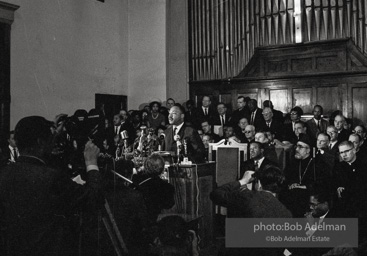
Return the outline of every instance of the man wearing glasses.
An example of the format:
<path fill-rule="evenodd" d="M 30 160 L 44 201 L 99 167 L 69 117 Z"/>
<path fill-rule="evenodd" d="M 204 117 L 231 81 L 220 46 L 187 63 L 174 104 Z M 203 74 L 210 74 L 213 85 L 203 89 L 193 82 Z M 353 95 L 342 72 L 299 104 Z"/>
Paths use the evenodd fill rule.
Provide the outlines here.
<path fill-rule="evenodd" d="M 331 125 L 327 127 L 327 134 L 330 136 L 329 149 L 337 154 L 339 151 L 338 144 L 339 146 L 338 139 L 338 133 L 336 127 L 335 127 Z"/>
<path fill-rule="evenodd" d="M 342 161 L 336 164 L 334 171 L 334 177 L 335 187 L 338 198 L 336 205 L 341 212 L 342 217 L 367 217 L 367 203 L 365 199 L 367 196 L 367 189 L 366 185 L 367 179 L 367 171 L 366 173 L 367 162 L 366 158 L 358 157 L 353 143 L 349 141 L 345 141 L 339 144 L 339 150 Z"/>
<path fill-rule="evenodd" d="M 359 126 L 356 126 L 352 132 L 355 134 L 358 134 L 361 138 L 361 150 L 366 151 L 367 153 L 367 143 L 365 143 L 366 139 L 367 131 L 365 127 L 366 126 L 361 125 L 357 125 Z"/>

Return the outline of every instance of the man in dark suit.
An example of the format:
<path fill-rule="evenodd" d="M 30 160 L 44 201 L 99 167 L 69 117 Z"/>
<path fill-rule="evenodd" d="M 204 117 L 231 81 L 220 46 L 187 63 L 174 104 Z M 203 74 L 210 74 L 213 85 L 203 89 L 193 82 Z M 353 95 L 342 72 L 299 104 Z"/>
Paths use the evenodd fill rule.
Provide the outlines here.
<path fill-rule="evenodd" d="M 270 164 L 275 166 L 279 166 L 264 156 L 264 145 L 259 142 L 254 141 L 250 143 L 249 152 L 250 150 L 250 159 L 246 161 L 241 165 L 240 178 L 243 177 L 243 176 L 246 171 L 252 171 L 256 172 L 261 169 L 265 166 Z"/>
<path fill-rule="evenodd" d="M 367 172 L 366 174 L 367 159 L 363 158 L 357 157 L 356 151 L 352 142 L 346 141 L 339 144 L 339 152 L 343 162 L 338 162 L 335 166 L 333 175 L 336 192 L 339 200 L 337 201 L 338 209 L 342 209 L 343 217 L 367 217 L 367 204 L 365 199 L 367 196 L 367 189 L 366 185 L 367 181 Z"/>
<path fill-rule="evenodd" d="M 221 139 L 221 137 L 213 132 L 213 129 L 211 124 L 209 120 L 205 119 L 201 121 L 201 128 L 203 132 L 204 135 L 209 135 L 211 138 L 215 143 L 220 141 Z"/>
<path fill-rule="evenodd" d="M 81 208 L 88 209 L 90 214 L 96 214 L 103 200 L 101 190 L 101 185 L 97 162 L 99 150 L 90 140 L 85 146 L 84 157 L 86 169 L 85 184 L 80 185 L 72 181 L 65 171 L 58 168 L 53 168 L 50 162 L 50 157 L 54 144 L 56 134 L 52 132 L 53 123 L 40 116 L 31 116 L 20 119 L 15 128 L 15 139 L 20 152 L 20 156 L 17 162 L 6 166 L 0 173 L 0 215 L 1 221 L 0 226 L 7 243 L 6 247 L 7 255 L 76 255 L 78 234 L 74 233 L 71 227 L 71 222 L 75 221 L 74 216 L 75 212 L 80 212 Z"/>
<path fill-rule="evenodd" d="M 199 129 L 200 128 L 200 124 L 198 111 L 195 107 L 195 105 L 194 101 L 190 100 L 186 101 L 186 106 L 187 110 L 185 113 L 185 123 L 195 128 L 195 129 Z M 168 117 L 168 115 L 166 116 Z M 168 118 L 166 119 L 168 120 Z"/>
<path fill-rule="evenodd" d="M 120 113 L 119 111 L 121 121 L 120 122 L 120 135 L 121 137 L 121 132 L 125 130 L 129 133 L 128 134 L 130 142 L 131 142 L 134 140 L 135 136 L 135 132 L 133 127 L 130 121 L 129 122 L 128 114 L 126 110 L 120 110 Z"/>
<path fill-rule="evenodd" d="M 337 129 L 334 126 L 330 125 L 327 128 L 327 134 L 330 136 L 329 149 L 339 156 L 338 151 L 339 153 L 338 144 L 339 146 L 338 135 Z"/>
<path fill-rule="evenodd" d="M 361 157 L 362 158 L 367 157 L 367 154 L 366 149 L 361 147 L 362 143 L 362 141 L 361 137 L 357 134 L 351 134 L 349 137 L 348 141 L 352 142 L 354 145 L 354 149 L 355 147 L 357 157 Z"/>
<path fill-rule="evenodd" d="M 291 218 L 292 216 L 288 209 L 277 199 L 277 194 L 280 190 L 284 177 L 280 169 L 270 165 L 254 173 L 252 177 L 244 177 L 238 181 L 234 181 L 226 184 L 218 188 L 211 193 L 210 197 L 213 202 L 214 203 L 228 208 L 228 218 Z M 225 251 L 224 255 L 228 256 L 247 255 L 251 256 L 256 255 L 265 255 L 270 256 L 277 255 L 281 255 L 284 250 L 279 248 L 279 250 L 273 248 L 260 249 L 262 248 L 224 248 Z M 254 179 L 258 181 L 255 190 L 249 190 L 246 185 L 255 181 Z"/>
<path fill-rule="evenodd" d="M 338 142 L 340 143 L 344 141 L 347 141 L 349 137 L 350 133 L 348 130 L 346 130 L 344 126 L 346 123 L 345 117 L 342 115 L 336 115 L 334 121 L 334 126 L 335 126 L 338 133 Z"/>
<path fill-rule="evenodd" d="M 263 108 L 269 107 L 272 111 L 273 115 L 273 119 L 278 121 L 283 124 L 284 122 L 284 116 L 282 112 L 278 110 L 275 110 L 272 102 L 273 101 L 267 100 L 266 99 L 263 103 Z"/>
<path fill-rule="evenodd" d="M 206 95 L 207 96 L 203 96 L 202 101 L 202 106 L 198 109 L 198 113 L 199 115 L 200 121 L 204 119 L 209 119 L 210 121 L 213 117 L 215 112 L 212 107 L 211 104 L 211 99 L 210 97 Z"/>
<path fill-rule="evenodd" d="M 329 124 L 328 121 L 322 118 L 323 110 L 322 106 L 318 105 L 315 105 L 313 111 L 313 113 L 314 117 L 306 122 L 308 129 L 309 133 L 312 137 L 312 139 L 316 139 L 318 133 L 322 132 L 326 132 L 326 130 Z"/>
<path fill-rule="evenodd" d="M 204 158 L 205 150 L 203 143 L 197 131 L 193 128 L 185 125 L 184 120 L 184 108 L 180 105 L 177 104 L 170 109 L 169 120 L 170 125 L 165 131 L 165 139 L 163 147 L 164 151 L 170 151 L 177 152 L 177 146 L 182 147 L 183 140 L 187 140 L 187 147 L 189 156 L 196 162 L 202 162 Z"/>
<path fill-rule="evenodd" d="M 223 102 L 219 102 L 217 106 L 217 115 L 216 113 L 213 117 L 212 124 L 215 125 L 219 125 L 223 127 L 229 125 L 229 121 L 231 117 L 227 112 L 227 108 L 225 104 Z"/>
<path fill-rule="evenodd" d="M 8 137 L 8 146 L 1 151 L 1 164 L 0 166 L 3 166 L 11 162 L 16 162 L 19 156 L 19 152 L 17 147 L 16 142 L 14 138 L 14 131 L 10 131 Z"/>
<path fill-rule="evenodd" d="M 327 170 L 331 176 L 335 163 L 335 161 L 339 159 L 339 155 L 334 151 L 330 149 L 329 150 L 330 138 L 329 134 L 323 133 L 322 132 L 318 134 L 316 142 L 316 146 L 315 161 L 318 162 L 320 161 L 325 163 L 328 168 Z"/>
<path fill-rule="evenodd" d="M 249 119 L 250 124 L 255 126 L 256 130 L 262 129 L 260 128 L 263 127 L 265 122 L 264 118 L 262 114 L 262 110 L 263 109 L 259 108 L 258 109 L 257 100 L 253 99 L 251 99 L 248 104 L 249 108 L 251 112 L 250 117 L 250 121 Z"/>
<path fill-rule="evenodd" d="M 248 120 L 250 119 L 250 113 L 246 100 L 247 99 L 243 96 L 239 96 L 237 100 L 237 105 L 238 109 L 234 111 L 233 110 L 232 116 L 230 121 L 232 126 L 235 127 L 237 126 L 240 120 L 240 119 L 245 118 Z"/>
<path fill-rule="evenodd" d="M 282 123 L 277 119 L 274 118 L 274 115 L 272 109 L 269 107 L 265 107 L 262 112 L 265 122 L 263 125 L 259 130 L 264 130 L 269 129 L 274 135 L 275 133 L 275 138 L 281 141 L 283 140 L 283 132 L 284 128 Z"/>

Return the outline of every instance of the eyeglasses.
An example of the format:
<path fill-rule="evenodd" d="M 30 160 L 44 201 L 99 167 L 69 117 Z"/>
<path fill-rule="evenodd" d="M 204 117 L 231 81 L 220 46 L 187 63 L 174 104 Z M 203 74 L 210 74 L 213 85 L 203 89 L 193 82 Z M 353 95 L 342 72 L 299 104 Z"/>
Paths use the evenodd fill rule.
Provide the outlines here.
<path fill-rule="evenodd" d="M 252 131 L 244 131 L 244 133 L 252 133 Z"/>
<path fill-rule="evenodd" d="M 313 208 L 315 208 L 321 203 L 309 203 L 309 206 Z"/>
<path fill-rule="evenodd" d="M 309 148 L 309 146 L 296 145 L 296 148 L 300 149 Z"/>
<path fill-rule="evenodd" d="M 345 153 L 347 153 L 354 149 L 355 148 L 350 148 L 350 149 L 343 151 L 339 152 L 340 156 L 341 155 Z"/>
<path fill-rule="evenodd" d="M 291 115 L 298 115 L 298 113 L 296 113 L 292 112 L 292 113 L 289 114 Z"/>
<path fill-rule="evenodd" d="M 364 132 L 360 130 L 358 130 L 360 131 L 353 130 L 352 133 L 362 134 Z"/>

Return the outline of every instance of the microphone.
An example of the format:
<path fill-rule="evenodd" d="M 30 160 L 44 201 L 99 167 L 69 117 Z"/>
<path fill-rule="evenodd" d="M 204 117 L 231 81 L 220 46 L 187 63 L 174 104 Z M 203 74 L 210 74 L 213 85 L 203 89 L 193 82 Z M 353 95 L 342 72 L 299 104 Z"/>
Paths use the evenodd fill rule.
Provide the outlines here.
<path fill-rule="evenodd" d="M 176 140 L 177 150 L 177 156 L 179 156 L 182 143 L 181 143 L 180 139 L 181 139 L 179 135 L 175 135 L 174 138 L 175 142 Z"/>
<path fill-rule="evenodd" d="M 188 147 L 187 143 L 188 145 L 188 138 L 184 138 L 183 142 L 184 148 L 184 155 L 187 156 L 188 154 L 187 145 Z"/>

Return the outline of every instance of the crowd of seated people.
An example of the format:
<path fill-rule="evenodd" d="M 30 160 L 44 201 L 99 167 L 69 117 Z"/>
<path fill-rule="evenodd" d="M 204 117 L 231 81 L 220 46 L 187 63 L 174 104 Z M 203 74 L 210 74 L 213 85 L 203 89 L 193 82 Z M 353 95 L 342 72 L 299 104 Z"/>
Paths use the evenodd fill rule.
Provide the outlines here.
<path fill-rule="evenodd" d="M 158 177 L 163 171 L 164 162 L 161 158 L 151 156 L 154 151 L 175 151 L 186 142 L 190 152 L 189 156 L 193 162 L 201 162 L 207 160 L 209 143 L 213 143 L 223 140 L 248 144 L 247 161 L 241 164 L 239 184 L 231 186 L 237 189 L 243 182 L 244 176 L 248 171 L 257 173 L 270 165 L 279 169 L 270 169 L 277 177 L 279 170 L 283 178 L 282 183 L 277 182 L 276 196 L 289 211 L 293 217 L 303 217 L 310 209 L 310 197 L 315 188 L 323 187 L 323 198 L 327 198 L 328 206 L 333 209 L 333 217 L 356 217 L 362 220 L 360 235 L 363 239 L 366 234 L 367 204 L 364 199 L 367 195 L 367 161 L 367 130 L 362 124 L 352 127 L 340 111 L 335 111 L 329 120 L 324 119 L 322 105 L 315 105 L 313 109 L 313 117 L 307 121 L 302 118 L 303 110 L 297 106 L 293 107 L 290 112 L 284 115 L 281 111 L 275 109 L 271 101 L 264 101 L 261 108 L 256 100 L 241 96 L 237 100 L 237 109 L 231 112 L 226 104 L 221 101 L 214 107 L 209 96 L 203 96 L 200 106 L 196 107 L 194 102 L 190 100 L 184 104 L 186 108 L 169 98 L 165 107 L 159 102 L 152 102 L 141 110 L 122 110 L 114 114 L 112 121 L 105 117 L 97 132 L 96 143 L 100 149 L 99 166 L 108 169 L 114 163 L 113 170 L 123 162 L 126 170 L 129 161 L 138 156 L 145 156 L 149 162 L 135 163 L 145 167 L 133 177 L 129 170 L 127 178 L 140 187 L 139 194 L 126 190 L 136 198 L 142 198 L 145 203 L 140 210 L 141 224 L 140 230 L 154 223 L 162 209 L 167 209 L 173 206 L 174 189 Z M 66 153 L 60 161 L 63 166 L 69 169 L 71 175 L 77 174 L 83 163 L 83 141 L 75 130 L 64 128 L 59 134 L 62 139 L 60 143 Z M 19 155 L 14 138 L 14 132 L 9 132 L 8 147 L 2 150 L 1 159 L 1 166 L 16 162 Z M 291 152 L 291 156 L 286 166 L 281 166 L 276 154 L 276 148 L 281 148 Z M 224 203 L 223 198 L 219 198 L 216 203 Z M 162 200 L 162 191 L 166 197 Z M 88 129 L 85 133 L 91 134 Z"/>

